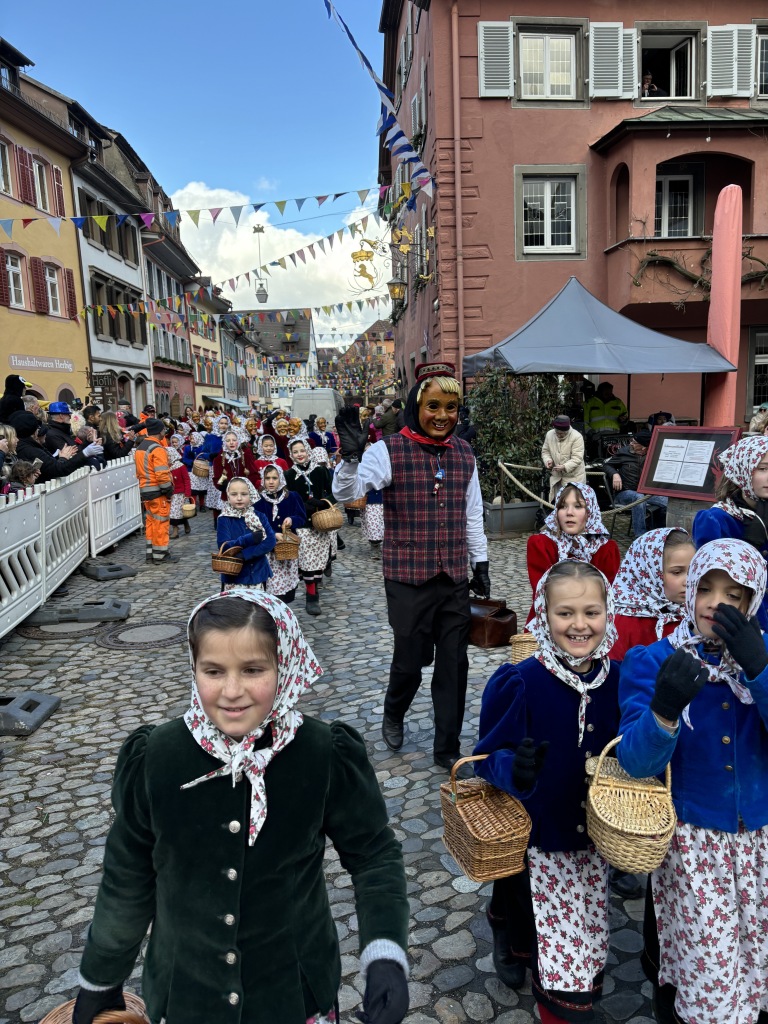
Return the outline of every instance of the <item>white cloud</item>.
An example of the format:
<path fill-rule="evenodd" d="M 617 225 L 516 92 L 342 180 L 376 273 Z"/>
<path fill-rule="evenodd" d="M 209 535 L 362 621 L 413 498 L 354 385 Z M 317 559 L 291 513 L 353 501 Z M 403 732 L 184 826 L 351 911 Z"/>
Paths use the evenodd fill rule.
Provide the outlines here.
<path fill-rule="evenodd" d="M 355 195 L 355 209 L 350 210 L 347 195 L 332 206 L 329 199 L 319 210 L 314 200 L 307 200 L 300 212 L 292 201 L 286 208 L 284 218 L 273 205 L 254 213 L 251 198 L 242 192 L 208 186 L 205 182 L 191 182 L 171 195 L 173 207 L 181 210 L 198 209 L 206 211 L 212 207 L 244 206 L 237 229 L 229 210 L 223 210 L 215 225 L 207 212 L 201 213 L 197 229 L 187 215 L 182 215 L 180 224 L 182 241 L 199 266 L 203 276 L 210 276 L 213 283 L 225 282 L 222 296 L 232 302 L 234 309 L 258 309 L 252 270 L 289 254 L 374 211 L 376 206 L 375 193 L 361 206 Z M 296 269 L 288 258 L 287 269 L 272 267 L 266 279 L 269 298 L 262 308 L 304 308 L 365 299 L 366 293 L 355 280 L 355 267 L 350 254 L 361 245 L 360 234 L 354 239 L 346 232 L 341 242 L 334 236 L 333 248 L 325 241 L 325 257 L 316 244 L 314 261 L 307 251 L 305 265 L 297 258 Z M 317 334 L 329 334 L 334 327 L 338 333 L 357 333 L 388 313 L 388 306 L 372 307 L 364 305 L 363 310 L 331 316 L 314 317 Z M 386 285 L 390 272 L 383 259 L 377 258 L 374 265 L 375 288 L 367 295 L 386 293 Z M 378 226 L 372 216 L 365 231 L 368 238 L 388 238 L 388 230 L 383 222 Z M 228 282 L 239 276 L 240 280 L 234 292 Z M 262 234 L 254 233 L 253 227 L 260 224 L 266 228 Z M 321 218 L 317 215 L 333 212 L 336 207 L 337 216 Z M 318 342 L 323 345 L 330 344 L 331 338 L 325 337 Z M 243 275 L 251 270 L 250 286 Z"/>
<path fill-rule="evenodd" d="M 274 179 L 270 179 L 262 175 L 254 183 L 254 190 L 257 195 L 263 192 L 272 192 L 277 190 L 279 182 Z"/>

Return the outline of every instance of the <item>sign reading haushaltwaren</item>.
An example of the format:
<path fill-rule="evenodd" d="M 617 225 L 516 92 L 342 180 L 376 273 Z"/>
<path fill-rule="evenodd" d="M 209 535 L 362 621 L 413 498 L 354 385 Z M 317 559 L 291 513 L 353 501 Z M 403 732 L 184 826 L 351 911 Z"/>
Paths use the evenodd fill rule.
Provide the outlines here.
<path fill-rule="evenodd" d="M 8 359 L 10 367 L 15 370 L 22 370 L 44 372 L 73 373 L 75 369 L 74 364 L 71 360 L 54 357 L 42 357 L 17 354 L 10 354 Z"/>

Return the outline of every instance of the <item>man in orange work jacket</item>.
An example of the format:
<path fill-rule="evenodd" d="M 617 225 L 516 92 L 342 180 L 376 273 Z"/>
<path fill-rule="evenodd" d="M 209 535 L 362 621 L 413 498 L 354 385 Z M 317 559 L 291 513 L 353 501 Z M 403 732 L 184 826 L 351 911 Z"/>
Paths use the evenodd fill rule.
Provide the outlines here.
<path fill-rule="evenodd" d="M 172 555 L 169 550 L 170 510 L 173 485 L 166 448 L 160 443 L 160 438 L 166 431 L 161 419 L 149 418 L 144 422 L 146 436 L 134 450 L 134 456 L 141 498 L 145 512 L 146 562 L 156 563 L 178 561 L 178 556 Z"/>

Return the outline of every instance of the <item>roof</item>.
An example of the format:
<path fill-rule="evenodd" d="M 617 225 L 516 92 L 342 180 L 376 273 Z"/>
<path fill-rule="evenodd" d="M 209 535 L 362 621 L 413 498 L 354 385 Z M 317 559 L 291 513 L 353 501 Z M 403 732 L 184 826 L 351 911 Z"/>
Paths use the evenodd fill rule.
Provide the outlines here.
<path fill-rule="evenodd" d="M 607 133 L 591 144 L 590 148 L 598 152 L 604 151 L 629 134 L 635 132 L 664 129 L 671 131 L 699 128 L 704 125 L 713 130 L 726 129 L 743 129 L 747 127 L 768 126 L 768 111 L 749 108 L 713 107 L 695 107 L 665 104 L 653 108 L 639 116 L 625 119 L 618 123 Z"/>
<path fill-rule="evenodd" d="M 575 277 L 571 277 L 565 286 L 529 321 L 497 345 L 464 358 L 463 371 L 464 376 L 474 376 L 488 365 L 506 367 L 518 374 L 571 372 L 604 374 L 693 373 L 735 371 L 736 367 L 705 343 L 688 342 L 647 328 L 613 310 L 593 296 Z"/>
<path fill-rule="evenodd" d="M 34 62 L 14 47 L 5 39 L 0 36 L 0 58 L 16 67 L 35 66 Z"/>

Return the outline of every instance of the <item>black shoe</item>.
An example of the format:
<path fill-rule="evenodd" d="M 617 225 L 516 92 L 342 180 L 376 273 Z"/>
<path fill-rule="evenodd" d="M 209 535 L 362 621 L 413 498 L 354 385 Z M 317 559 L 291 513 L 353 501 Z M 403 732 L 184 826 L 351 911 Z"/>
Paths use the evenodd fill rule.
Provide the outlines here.
<path fill-rule="evenodd" d="M 153 559 L 154 564 L 176 563 L 180 561 L 180 557 L 176 554 L 172 554 L 169 550 L 162 558 L 158 559 Z"/>
<path fill-rule="evenodd" d="M 455 763 L 461 759 L 462 755 L 441 755 L 435 754 L 433 760 L 434 764 L 450 773 Z M 456 773 L 456 778 L 462 780 L 474 778 L 474 771 L 471 764 L 467 763 L 459 768 Z"/>
<path fill-rule="evenodd" d="M 653 987 L 652 1000 L 652 1010 L 656 1021 L 660 1024 L 678 1024 L 678 1019 L 674 1013 L 674 1005 L 677 988 L 669 983 L 661 986 L 656 983 Z M 765 1018 L 761 1015 L 758 1019 L 758 1024 L 763 1024 Z"/>
<path fill-rule="evenodd" d="M 338 550 L 344 550 L 347 546 L 340 535 L 337 535 L 337 546 Z"/>
<path fill-rule="evenodd" d="M 488 909 L 486 915 L 493 934 L 493 962 L 496 973 L 500 981 L 510 989 L 518 989 L 524 984 L 526 970 L 525 963 L 512 954 L 509 944 L 506 923 L 503 919 L 493 916 Z"/>
<path fill-rule="evenodd" d="M 643 894 L 643 888 L 635 875 L 623 872 L 615 868 L 611 868 L 610 875 L 610 887 L 612 892 L 623 899 L 639 899 Z"/>
<path fill-rule="evenodd" d="M 332 576 L 332 571 L 333 567 L 331 559 L 329 560 L 326 566 L 323 571 L 324 575 L 329 578 Z"/>
<path fill-rule="evenodd" d="M 385 712 L 382 722 L 382 737 L 390 750 L 397 751 L 402 747 L 404 736 L 404 724 L 386 715 Z"/>
<path fill-rule="evenodd" d="M 317 616 L 321 615 L 321 610 L 318 596 L 308 594 L 306 598 L 306 612 L 313 616 Z"/>

